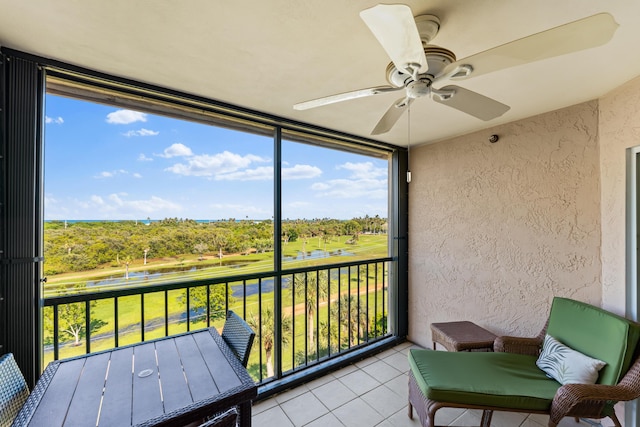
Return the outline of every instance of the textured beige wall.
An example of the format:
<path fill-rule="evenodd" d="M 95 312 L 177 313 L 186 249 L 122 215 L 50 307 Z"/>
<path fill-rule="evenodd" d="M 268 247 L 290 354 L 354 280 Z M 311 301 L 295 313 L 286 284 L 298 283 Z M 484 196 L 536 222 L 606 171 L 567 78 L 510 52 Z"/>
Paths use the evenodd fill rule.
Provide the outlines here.
<path fill-rule="evenodd" d="M 626 148 L 640 145 L 640 77 L 620 87 L 600 100 L 600 118 L 599 122 L 602 196 L 601 200 L 602 214 L 602 257 L 603 307 L 624 315 L 625 301 L 625 214 L 626 200 L 625 196 L 626 162 L 625 158 Z"/>
<path fill-rule="evenodd" d="M 586 103 L 435 144 L 411 148 L 411 170 L 409 222 L 410 274 L 409 304 L 410 340 L 426 346 L 430 345 L 429 323 L 464 319 L 474 321 L 497 333 L 533 335 L 543 326 L 553 295 L 564 296 L 601 305 L 601 241 L 598 130 L 598 101 Z M 500 141 L 493 145 L 486 140 L 491 133 L 500 134 Z"/>

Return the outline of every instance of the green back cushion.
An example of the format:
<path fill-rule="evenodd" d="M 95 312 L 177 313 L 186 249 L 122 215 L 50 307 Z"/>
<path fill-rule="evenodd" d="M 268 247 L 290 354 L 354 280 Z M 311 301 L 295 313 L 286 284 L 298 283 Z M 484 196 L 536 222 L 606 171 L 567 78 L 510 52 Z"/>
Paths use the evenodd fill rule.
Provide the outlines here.
<path fill-rule="evenodd" d="M 617 383 L 630 367 L 636 346 L 640 337 L 640 327 L 635 323 L 614 314 L 588 304 L 569 299 L 556 297 L 553 302 L 549 318 L 547 333 L 566 345 L 586 355 L 606 362 L 607 364 L 600 372 L 598 383 L 612 385 Z"/>

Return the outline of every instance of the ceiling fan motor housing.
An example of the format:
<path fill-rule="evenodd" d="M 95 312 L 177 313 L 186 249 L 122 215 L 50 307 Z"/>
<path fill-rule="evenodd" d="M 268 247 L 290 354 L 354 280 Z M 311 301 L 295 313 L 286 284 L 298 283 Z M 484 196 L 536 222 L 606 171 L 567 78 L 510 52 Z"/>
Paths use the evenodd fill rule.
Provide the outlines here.
<path fill-rule="evenodd" d="M 456 61 L 456 57 L 454 53 L 447 49 L 432 45 L 430 46 L 426 46 L 424 50 L 427 59 L 428 69 L 427 73 L 435 78 L 439 77 L 448 65 Z"/>
<path fill-rule="evenodd" d="M 440 76 L 445 68 L 450 64 L 456 61 L 456 57 L 454 53 L 446 49 L 436 46 L 426 46 L 424 50 L 428 66 L 428 71 L 420 76 L 430 76 L 432 80 Z M 387 81 L 393 86 L 398 87 L 402 87 L 406 86 L 414 80 L 411 75 L 397 69 L 392 61 L 387 67 L 386 73 Z"/>
<path fill-rule="evenodd" d="M 439 30 L 440 26 L 440 21 L 438 17 L 434 15 L 422 15 L 414 17 L 416 26 L 422 42 L 424 46 L 430 43 L 437 34 Z"/>

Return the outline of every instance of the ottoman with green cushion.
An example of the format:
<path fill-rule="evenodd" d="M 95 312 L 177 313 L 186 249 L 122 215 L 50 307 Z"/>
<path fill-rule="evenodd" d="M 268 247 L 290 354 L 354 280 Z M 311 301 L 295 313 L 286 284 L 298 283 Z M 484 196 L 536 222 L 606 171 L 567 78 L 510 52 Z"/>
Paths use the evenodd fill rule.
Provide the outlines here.
<path fill-rule="evenodd" d="M 523 355 L 504 353 L 487 353 L 445 352 L 429 350 L 413 349 L 409 351 L 409 364 L 423 395 L 432 400 L 454 403 L 491 406 L 518 409 L 529 409 L 533 411 L 547 410 L 560 384 L 554 380 L 547 377 L 536 365 L 536 357 Z"/>

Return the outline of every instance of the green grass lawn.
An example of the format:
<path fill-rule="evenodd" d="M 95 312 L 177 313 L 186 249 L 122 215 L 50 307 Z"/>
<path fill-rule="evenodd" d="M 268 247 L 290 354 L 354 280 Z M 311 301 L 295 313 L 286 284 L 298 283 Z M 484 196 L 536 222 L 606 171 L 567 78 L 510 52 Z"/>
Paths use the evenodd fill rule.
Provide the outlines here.
<path fill-rule="evenodd" d="M 308 239 L 304 247 L 306 252 L 320 249 L 332 252 L 340 250 L 350 255 L 325 258 L 310 258 L 283 263 L 285 268 L 296 268 L 330 263 L 356 261 L 387 256 L 387 235 L 362 235 L 357 245 L 345 245 L 345 236 L 328 243 L 320 242 L 321 248 L 317 247 L 318 239 Z M 173 266 L 210 265 L 208 269 L 182 272 L 162 277 L 166 280 L 179 280 L 190 281 L 206 278 L 273 271 L 273 253 L 260 254 L 238 255 L 233 259 L 242 261 L 245 266 L 236 268 L 230 265 L 218 266 L 220 260 L 212 259 L 198 260 L 196 255 L 175 262 Z M 118 298 L 118 312 L 119 346 L 141 342 L 141 297 L 137 295 Z M 102 319 L 106 324 L 92 333 L 91 352 L 115 347 L 114 329 L 115 323 L 113 298 L 98 301 L 92 311 L 92 318 Z M 165 336 L 165 300 L 164 291 L 144 295 L 145 340 Z M 169 335 L 187 331 L 187 324 L 180 316 L 186 314 L 185 298 L 186 290 L 173 290 L 168 292 Z M 69 281 L 95 281 L 109 273 L 97 271 L 62 275 L 49 278 L 48 285 L 49 290 Z M 304 350 L 305 323 L 304 307 L 296 300 L 297 309 L 294 317 L 296 336 L 296 352 L 300 350 L 300 341 Z M 85 353 L 84 341 L 78 346 L 69 345 L 70 341 L 64 341 L 65 334 L 61 334 L 60 359 Z M 381 312 L 382 298 L 379 291 L 373 291 L 374 272 L 370 271 L 369 307 L 378 306 Z M 304 246 L 302 241 L 285 244 L 283 250 L 285 257 L 297 256 Z M 338 291 L 337 281 L 332 281 L 332 298 L 350 291 L 344 274 Z M 247 314 L 258 311 L 258 294 L 252 294 L 245 297 Z M 291 290 L 286 288 L 283 292 L 283 311 L 291 313 Z M 231 302 L 229 308 L 243 315 L 245 302 L 238 297 Z M 288 352 L 283 351 L 283 369 L 293 366 L 293 350 Z M 262 306 L 273 305 L 273 292 L 262 292 Z M 159 262 L 146 265 L 130 265 L 130 272 L 159 266 Z M 328 304 L 321 305 L 318 316 L 322 319 L 328 319 Z M 355 294 L 357 287 L 356 268 L 352 270 L 351 292 Z M 191 330 L 207 326 L 204 320 L 191 322 Z M 259 353 L 253 350 L 250 363 L 258 364 Z M 50 361 L 53 357 L 52 351 L 45 350 L 45 360 Z M 220 318 L 213 322 L 214 326 L 221 328 L 224 320 Z M 134 285 L 139 286 L 146 282 L 135 280 Z M 383 277 L 378 277 L 380 284 Z"/>

